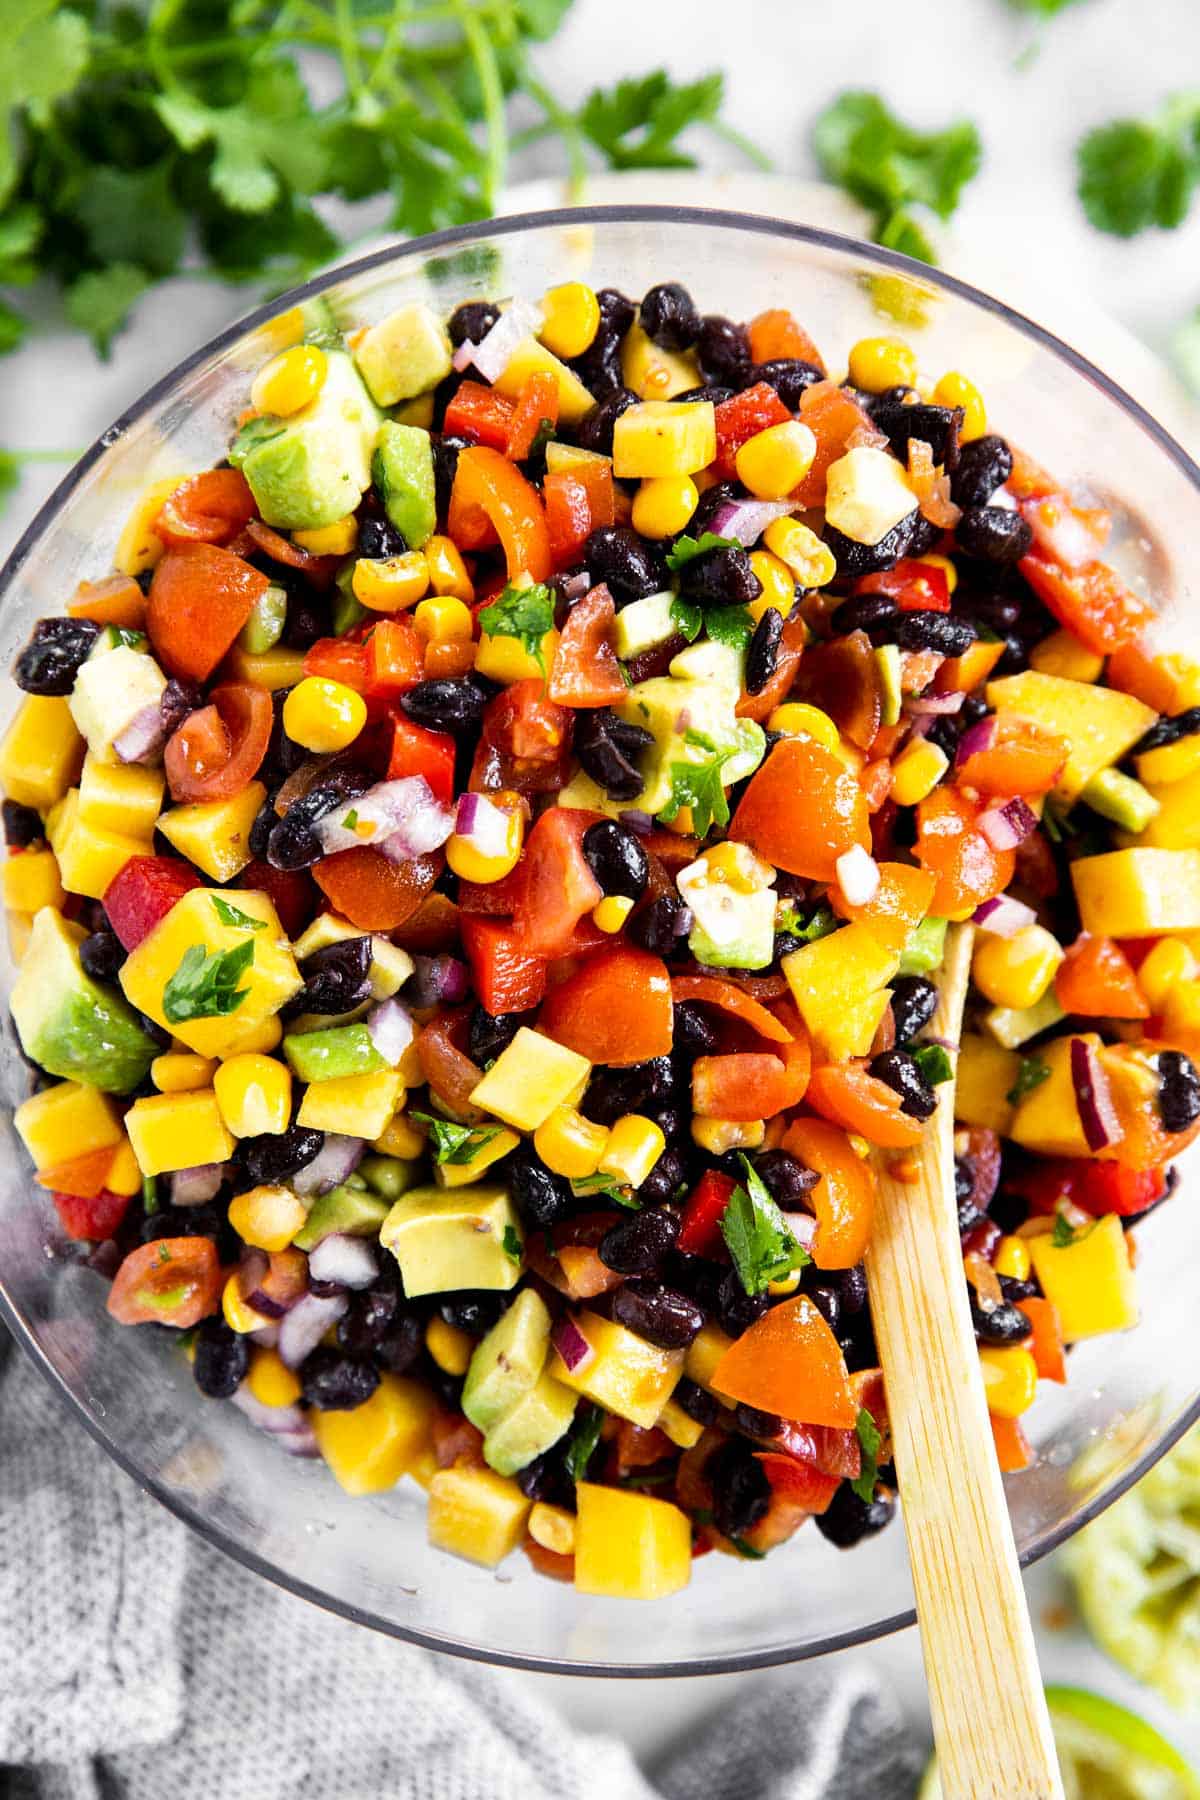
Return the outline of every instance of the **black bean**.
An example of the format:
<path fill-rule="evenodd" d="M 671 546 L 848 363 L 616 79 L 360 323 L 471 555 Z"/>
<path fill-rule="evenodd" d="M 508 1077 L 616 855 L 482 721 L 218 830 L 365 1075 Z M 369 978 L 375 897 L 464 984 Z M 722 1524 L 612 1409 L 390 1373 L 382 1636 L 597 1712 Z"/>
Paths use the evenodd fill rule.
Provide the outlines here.
<path fill-rule="evenodd" d="M 676 1094 L 677 1074 L 669 1056 L 662 1056 L 642 1063 L 620 1068 L 598 1068 L 594 1071 L 581 1104 L 586 1115 L 598 1123 L 610 1126 L 629 1112 L 644 1113 L 647 1108 L 669 1103 Z"/>
<path fill-rule="evenodd" d="M 267 857 L 270 836 L 278 820 L 272 798 L 268 795 L 255 817 L 248 836 L 248 845 L 252 855 L 261 861 Z"/>
<path fill-rule="evenodd" d="M 687 1111 L 677 1103 L 650 1108 L 648 1115 L 660 1128 L 669 1142 L 683 1138 L 689 1132 L 691 1119 L 690 1107 Z"/>
<path fill-rule="evenodd" d="M 80 957 L 84 972 L 95 980 L 109 982 L 116 980 L 128 954 L 112 930 L 102 929 L 90 934 L 80 945 Z"/>
<path fill-rule="evenodd" d="M 906 460 L 909 441 L 914 438 L 930 445 L 934 463 L 952 471 L 959 457 L 959 435 L 964 419 L 963 409 L 920 402 L 910 404 L 881 396 L 870 403 L 871 416 L 877 427 L 887 435 L 892 449 L 901 460 Z"/>
<path fill-rule="evenodd" d="M 353 1359 L 330 1347 L 319 1347 L 310 1353 L 301 1366 L 300 1375 L 303 1397 L 308 1404 L 320 1410 L 350 1410 L 369 1399 L 379 1384 L 379 1371 L 372 1363 Z"/>
<path fill-rule="evenodd" d="M 549 1226 L 569 1216 L 576 1208 L 576 1202 L 569 1185 L 563 1178 L 551 1172 L 526 1142 L 514 1151 L 508 1165 L 508 1181 L 513 1200 L 526 1223 L 535 1226 Z"/>
<path fill-rule="evenodd" d="M 936 1107 L 938 1099 L 913 1056 L 902 1049 L 892 1049 L 876 1056 L 869 1065 L 870 1074 L 884 1083 L 901 1096 L 901 1111 L 919 1119 L 929 1118 Z"/>
<path fill-rule="evenodd" d="M 1019 512 L 1002 507 L 978 506 L 964 510 L 955 531 L 956 545 L 967 555 L 989 563 L 1008 565 L 1016 562 L 1028 552 L 1032 543 L 1032 528 Z"/>
<path fill-rule="evenodd" d="M 762 1317 L 767 1309 L 767 1300 L 764 1294 L 748 1295 L 737 1272 L 731 1268 L 722 1276 L 716 1296 L 717 1314 L 722 1327 L 731 1337 L 739 1336 Z"/>
<path fill-rule="evenodd" d="M 1005 1300 L 1015 1305 L 1026 1299 L 1038 1297 L 1040 1290 L 1036 1280 L 1022 1280 L 1002 1275 L 998 1277 L 1002 1293 Z"/>
<path fill-rule="evenodd" d="M 1194 707 L 1175 715 L 1161 717 L 1141 738 L 1130 753 L 1135 756 L 1143 752 L 1177 741 L 1182 738 L 1200 732 L 1200 707 Z"/>
<path fill-rule="evenodd" d="M 824 1513 L 816 1515 L 815 1522 L 820 1533 L 831 1543 L 842 1550 L 851 1548 L 867 1537 L 874 1535 L 889 1524 L 895 1512 L 895 1500 L 888 1491 L 877 1489 L 871 1503 L 864 1502 L 855 1492 L 849 1481 L 844 1481 L 835 1493 L 832 1501 Z"/>
<path fill-rule="evenodd" d="M 718 1039 L 716 1031 L 701 1006 L 692 1000 L 675 1004 L 673 1012 L 673 1041 L 676 1052 L 691 1058 L 712 1054 L 717 1049 Z"/>
<path fill-rule="evenodd" d="M 596 295 L 600 311 L 600 319 L 595 336 L 587 349 L 570 363 L 589 392 L 599 399 L 624 387 L 620 350 L 622 341 L 632 323 L 636 310 L 632 301 L 615 289 L 600 289 Z"/>
<path fill-rule="evenodd" d="M 1158 1067 L 1160 1082 L 1158 1106 L 1165 1130 L 1173 1133 L 1185 1131 L 1200 1115 L 1200 1077 L 1192 1060 L 1181 1051 L 1167 1050 L 1158 1052 Z"/>
<path fill-rule="evenodd" d="M 727 546 L 708 551 L 691 559 L 680 571 L 681 585 L 688 597 L 702 605 L 721 605 L 747 604 L 761 596 L 762 586 L 751 565 L 749 553 L 739 546 Z"/>
<path fill-rule="evenodd" d="M 527 1013 L 512 1013 L 493 1015 L 481 1006 L 476 1006 L 471 1018 L 469 1029 L 468 1049 L 471 1059 L 481 1066 L 495 1060 L 512 1042 L 521 1026 L 529 1022 L 531 1015 Z"/>
<path fill-rule="evenodd" d="M 686 1186 L 688 1171 L 688 1157 L 685 1149 L 679 1144 L 669 1143 L 638 1190 L 640 1196 L 645 1206 L 655 1206 L 674 1197 L 682 1185 Z"/>
<path fill-rule="evenodd" d="M 1012 454 L 1007 442 L 998 435 L 988 434 L 962 446 L 957 466 L 951 476 L 951 495 L 955 504 L 962 508 L 985 506 L 997 489 L 1004 485 L 1012 473 Z"/>
<path fill-rule="evenodd" d="M 691 928 L 692 918 L 691 911 L 678 896 L 663 893 L 631 918 L 627 927 L 627 936 L 637 946 L 655 955 L 668 956 L 677 952 L 681 940 Z"/>
<path fill-rule="evenodd" d="M 452 345 L 457 348 L 468 342 L 478 344 L 498 321 L 501 315 L 500 310 L 494 303 L 482 300 L 461 302 L 448 317 L 447 330 Z"/>
<path fill-rule="evenodd" d="M 958 1205 L 958 1224 L 961 1238 L 966 1238 L 983 1220 L 985 1215 L 970 1198 L 959 1200 Z"/>
<path fill-rule="evenodd" d="M 675 1243 L 680 1229 L 679 1217 L 667 1211 L 644 1208 L 617 1222 L 606 1234 L 599 1244 L 598 1253 L 601 1262 L 617 1273 L 628 1276 L 646 1275 L 655 1272 Z"/>
<path fill-rule="evenodd" d="M 431 433 L 435 481 L 435 503 L 438 516 L 444 520 L 448 507 L 450 494 L 457 470 L 458 458 L 462 449 L 470 447 L 470 441 L 452 434 Z"/>
<path fill-rule="evenodd" d="M 424 1328 L 420 1317 L 413 1313 L 406 1313 L 392 1325 L 374 1348 L 375 1359 L 380 1367 L 394 1374 L 404 1374 L 414 1369 L 422 1361 L 424 1341 Z"/>
<path fill-rule="evenodd" d="M 841 1317 L 841 1301 L 838 1292 L 831 1286 L 826 1283 L 821 1283 L 808 1290 L 808 1296 L 833 1332 L 837 1333 Z"/>
<path fill-rule="evenodd" d="M 713 520 L 723 507 L 743 496 L 739 485 L 735 482 L 723 482 L 706 489 L 701 495 L 688 526 L 688 534 L 699 539 L 705 530 L 711 529 Z"/>
<path fill-rule="evenodd" d="M 45 837 L 45 830 L 40 816 L 36 810 L 5 798 L 2 808 L 3 830 L 5 843 L 10 848 L 27 848 L 31 845 L 43 841 Z"/>
<path fill-rule="evenodd" d="M 678 404 L 688 404 L 707 401 L 716 406 L 733 397 L 736 390 L 730 387 L 712 383 L 703 383 L 694 387 L 670 396 L 671 402 Z"/>
<path fill-rule="evenodd" d="M 836 1285 L 842 1309 L 844 1315 L 859 1315 L 867 1307 L 868 1293 L 864 1266 L 860 1263 L 848 1269 L 827 1276 L 827 1280 Z"/>
<path fill-rule="evenodd" d="M 747 648 L 745 682 L 746 692 L 752 696 L 761 693 L 775 672 L 783 629 L 783 616 L 775 607 L 768 607 L 758 622 Z"/>
<path fill-rule="evenodd" d="M 305 980 L 304 988 L 284 1005 L 281 1015 L 285 1020 L 305 1012 L 333 1016 L 352 1011 L 371 997 L 370 969 L 373 953 L 370 935 L 364 935 L 324 946 L 306 958 L 300 968 Z"/>
<path fill-rule="evenodd" d="M 889 626 L 899 617 L 900 609 L 895 599 L 887 595 L 866 594 L 848 599 L 836 607 L 830 617 L 830 629 L 836 635 L 847 635 L 858 630 L 870 630 Z"/>
<path fill-rule="evenodd" d="M 211 1317 L 199 1323 L 194 1339 L 193 1377 L 200 1391 L 211 1398 L 226 1399 L 233 1395 L 247 1374 L 249 1365 L 249 1345 L 246 1337 L 233 1332 L 221 1317 Z"/>
<path fill-rule="evenodd" d="M 241 1139 L 237 1146 L 236 1160 L 247 1186 L 280 1184 L 313 1161 L 324 1145 L 326 1135 L 322 1131 L 293 1125 L 286 1132 Z"/>
<path fill-rule="evenodd" d="M 172 1041 L 171 1033 L 146 1014 L 139 1011 L 138 1018 L 142 1028 L 160 1049 L 164 1051 L 169 1049 Z"/>
<path fill-rule="evenodd" d="M 505 1295 L 487 1290 L 463 1290 L 443 1295 L 439 1307 L 440 1314 L 446 1323 L 476 1338 L 481 1338 L 495 1325 L 505 1309 Z"/>
<path fill-rule="evenodd" d="M 755 365 L 750 371 L 747 384 L 751 386 L 764 383 L 772 388 L 786 407 L 794 413 L 799 410 L 803 393 L 811 386 L 825 379 L 823 372 L 814 365 L 799 359 L 781 358 Z"/>
<path fill-rule="evenodd" d="M 747 1436 L 759 1439 L 770 1440 L 778 1437 L 782 1429 L 783 1421 L 779 1415 L 756 1408 L 740 1402 L 734 1409 L 734 1421 L 738 1429 Z"/>
<path fill-rule="evenodd" d="M 902 976 L 893 983 L 891 1005 L 897 1043 L 903 1044 L 913 1039 L 929 1022 L 936 1010 L 938 997 L 935 985 L 924 976 Z"/>
<path fill-rule="evenodd" d="M 616 421 L 630 406 L 638 403 L 638 396 L 623 386 L 619 386 L 604 397 L 584 417 L 576 429 L 575 438 L 579 447 L 601 454 L 611 456 L 613 448 L 613 432 Z"/>
<path fill-rule="evenodd" d="M 632 832 L 614 820 L 605 820 L 590 827 L 582 840 L 583 853 L 596 880 L 606 896 L 624 897 L 637 901 L 645 890 L 649 872 L 648 858 L 640 842 Z"/>
<path fill-rule="evenodd" d="M 981 1305 L 973 1286 L 968 1284 L 972 1318 L 977 1341 L 994 1346 L 1014 1344 L 1028 1337 L 1031 1329 L 1028 1318 L 1014 1306 L 1005 1302 L 987 1307 Z"/>
<path fill-rule="evenodd" d="M 900 614 L 891 626 L 871 634 L 873 642 L 878 634 L 880 641 L 891 641 L 906 650 L 936 650 L 947 656 L 960 656 L 975 641 L 976 633 L 970 622 L 945 613 L 918 611 L 908 611 Z"/>
<path fill-rule="evenodd" d="M 301 814 L 294 817 L 290 813 L 272 827 L 268 843 L 268 860 L 274 868 L 287 871 L 297 871 L 310 867 L 318 861 L 323 854 L 321 843 L 308 821 Z"/>
<path fill-rule="evenodd" d="M 422 681 L 402 695 L 401 704 L 405 713 L 417 723 L 433 729 L 454 734 L 480 724 L 486 707 L 494 692 L 474 676 L 456 677 Z"/>
<path fill-rule="evenodd" d="M 934 548 L 941 538 L 941 528 L 935 525 L 918 512 L 909 515 L 910 533 L 905 554 L 912 557 L 922 556 Z"/>
<path fill-rule="evenodd" d="M 636 762 L 654 743 L 652 734 L 638 726 L 628 726 L 608 708 L 582 709 L 576 714 L 574 749 L 584 770 L 615 801 L 630 801 L 641 793 L 644 783 Z"/>
<path fill-rule="evenodd" d="M 674 281 L 653 286 L 641 301 L 640 323 L 647 336 L 664 348 L 676 352 L 689 349 L 695 342 L 700 328 L 700 316 L 687 289 Z"/>
<path fill-rule="evenodd" d="M 289 596 L 282 639 L 283 644 L 292 649 L 307 650 L 321 637 L 328 634 L 331 628 L 328 610 L 310 593 Z"/>
<path fill-rule="evenodd" d="M 312 828 L 315 823 L 343 802 L 364 792 L 372 783 L 372 776 L 365 770 L 348 764 L 327 770 L 324 778 L 293 801 L 284 817 L 272 828 L 268 839 L 267 856 L 272 866 L 285 870 L 296 870 L 309 867 L 323 855 L 319 839 Z"/>
<path fill-rule="evenodd" d="M 614 525 L 597 527 L 588 538 L 582 553 L 582 559 L 594 582 L 605 582 L 618 606 L 663 591 L 668 584 L 665 565 L 657 552 L 632 527 Z"/>
<path fill-rule="evenodd" d="M 715 1423 L 721 1412 L 721 1407 L 714 1397 L 685 1375 L 680 1379 L 672 1393 L 672 1399 L 690 1418 L 705 1426 Z"/>
<path fill-rule="evenodd" d="M 920 516 L 915 510 L 902 519 L 873 545 L 861 544 L 827 523 L 824 529 L 824 542 L 835 558 L 839 577 L 854 578 L 891 569 L 903 557 L 909 554 L 915 522 Z"/>
<path fill-rule="evenodd" d="M 377 1349 L 395 1324 L 401 1309 L 401 1298 L 393 1288 L 373 1287 L 367 1291 L 350 1294 L 347 1310 L 339 1321 L 336 1329 L 337 1345 L 349 1355 L 365 1356 Z"/>
<path fill-rule="evenodd" d="M 706 381 L 724 383 L 739 389 L 745 385 L 752 363 L 748 335 L 744 327 L 721 315 L 707 315 L 702 319 L 696 345 L 701 372 Z"/>
<path fill-rule="evenodd" d="M 515 1479 L 523 1494 L 532 1501 L 575 1509 L 574 1481 L 565 1468 L 561 1447 L 555 1446 L 535 1458 L 516 1473 Z M 587 1473 L 585 1468 L 580 1470 L 581 1476 Z"/>
<path fill-rule="evenodd" d="M 754 1168 L 779 1206 L 785 1210 L 800 1210 L 806 1196 L 819 1181 L 819 1174 L 790 1153 L 781 1149 L 767 1150 L 754 1158 Z"/>
<path fill-rule="evenodd" d="M 734 1435 L 714 1453 L 705 1464 L 705 1474 L 712 1486 L 714 1521 L 719 1531 L 728 1537 L 741 1537 L 764 1517 L 770 1506 L 771 1490 L 769 1479 L 748 1442 Z"/>
<path fill-rule="evenodd" d="M 39 620 L 28 643 L 17 657 L 13 673 L 16 684 L 25 692 L 40 696 L 64 696 L 70 694 L 80 667 L 89 655 L 100 633 L 100 626 L 92 620 L 57 617 Z"/>
<path fill-rule="evenodd" d="M 611 1311 L 616 1322 L 658 1347 L 671 1350 L 687 1348 L 704 1325 L 705 1315 L 697 1303 L 684 1294 L 655 1282 L 632 1280 L 623 1284 L 613 1296 Z"/>
<path fill-rule="evenodd" d="M 356 553 L 360 557 L 372 559 L 390 558 L 404 554 L 409 548 L 407 541 L 399 529 L 386 518 L 369 517 L 362 520 L 359 526 Z"/>

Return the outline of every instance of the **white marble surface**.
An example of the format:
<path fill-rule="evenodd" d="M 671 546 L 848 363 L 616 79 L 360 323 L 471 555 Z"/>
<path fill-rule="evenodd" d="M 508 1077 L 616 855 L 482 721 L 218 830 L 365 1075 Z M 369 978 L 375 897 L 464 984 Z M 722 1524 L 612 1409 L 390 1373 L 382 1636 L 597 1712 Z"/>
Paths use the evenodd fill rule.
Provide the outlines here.
<path fill-rule="evenodd" d="M 811 119 L 832 94 L 847 86 L 879 87 L 903 115 L 931 126 L 964 112 L 978 120 L 988 157 L 959 218 L 966 259 L 1008 268 L 1049 296 L 1039 311 L 1061 330 L 1076 308 L 1092 321 L 1091 351 L 1134 387 L 1140 373 L 1166 408 L 1180 405 L 1160 376 L 1095 317 L 1102 310 L 1160 353 L 1176 325 L 1200 302 L 1200 202 L 1190 225 L 1171 235 L 1152 233 L 1126 244 L 1091 231 L 1073 195 L 1072 149 L 1086 128 L 1115 114 L 1149 110 L 1167 91 L 1194 83 L 1200 58 L 1200 11 L 1193 0 L 1088 0 L 1042 30 L 998 0 L 846 0 L 835 10 L 804 0 L 739 0 L 737 7 L 705 0 L 578 0 L 572 20 L 541 61 L 557 92 L 573 101 L 596 80 L 665 62 L 680 79 L 721 65 L 728 74 L 728 117 L 766 149 L 782 172 L 812 176 L 806 138 Z M 54 449 L 88 443 L 154 378 L 252 302 L 246 293 L 191 279 L 151 295 L 107 366 L 97 363 L 86 343 L 46 324 L 23 353 L 0 364 L 0 442 L 22 449 Z M 580 1725 L 618 1732 L 648 1759 L 716 1704 L 739 1677 L 657 1683 L 584 1681 L 510 1673 L 504 1679 L 532 1684 Z M 1072 1632 L 1049 1624 L 1063 1600 L 1053 1568 L 1040 1568 L 1029 1583 L 1047 1678 L 1095 1685 L 1147 1713 L 1200 1760 L 1200 1725 L 1183 1728 Z M 909 1632 L 862 1653 L 898 1688 L 908 1714 L 924 1729 L 925 1707 L 916 1635 Z M 60 473 L 31 467 L 0 523 L 0 553 L 6 552 Z M 711 167 L 733 169 L 737 156 L 716 145 Z M 544 174 L 550 165 L 525 160 L 513 176 Z M 803 1670 L 756 1678 L 803 1684 Z M 1021 68 L 1022 52 L 1035 41 L 1039 52 Z M 1173 413 L 1175 428 L 1186 433 L 1186 414 Z"/>

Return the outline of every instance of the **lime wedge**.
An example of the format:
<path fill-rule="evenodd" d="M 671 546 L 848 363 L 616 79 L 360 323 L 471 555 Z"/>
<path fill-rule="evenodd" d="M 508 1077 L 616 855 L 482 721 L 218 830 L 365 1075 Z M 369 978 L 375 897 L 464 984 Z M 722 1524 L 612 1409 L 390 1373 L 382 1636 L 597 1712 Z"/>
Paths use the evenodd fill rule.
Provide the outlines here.
<path fill-rule="evenodd" d="M 1200 1780 L 1178 1752 L 1151 1726 L 1132 1712 L 1095 1693 L 1073 1687 L 1053 1686 L 1046 1690 L 1067 1800 L 1200 1800 Z M 942 1792 L 935 1761 L 927 1767 L 917 1800 L 941 1800 Z"/>

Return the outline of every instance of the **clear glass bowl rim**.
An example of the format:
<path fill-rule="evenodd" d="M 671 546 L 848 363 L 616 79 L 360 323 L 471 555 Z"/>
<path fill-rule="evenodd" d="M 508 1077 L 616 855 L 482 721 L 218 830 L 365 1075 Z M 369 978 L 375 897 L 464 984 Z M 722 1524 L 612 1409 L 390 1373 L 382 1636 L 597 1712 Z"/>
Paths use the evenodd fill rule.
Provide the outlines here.
<path fill-rule="evenodd" d="M 40 537 L 50 529 L 79 482 L 127 430 L 170 393 L 193 371 L 281 313 L 365 272 L 487 239 L 518 237 L 526 231 L 565 226 L 662 223 L 782 238 L 877 265 L 973 304 L 1052 353 L 1121 408 L 1180 470 L 1200 497 L 1200 466 L 1140 403 L 1078 351 L 1024 314 L 960 278 L 889 249 L 843 234 L 761 214 L 669 204 L 609 204 L 540 210 L 474 222 L 397 243 L 341 263 L 242 316 L 174 366 L 141 394 L 90 446 L 37 511 L 0 570 L 0 601 Z M 553 1657 L 481 1649 L 409 1628 L 355 1606 L 284 1571 L 207 1519 L 195 1504 L 142 1469 L 67 1384 L 10 1299 L 0 1269 L 0 1316 L 19 1346 L 59 1398 L 109 1456 L 136 1483 L 207 1542 L 263 1578 L 328 1611 L 422 1648 L 475 1661 L 549 1674 L 638 1679 L 733 1673 L 782 1665 L 869 1643 L 916 1624 L 913 1608 L 810 1644 L 628 1667 L 610 1662 L 561 1662 Z M 1200 1419 L 1200 1392 L 1136 1463 L 1064 1523 L 1040 1537 L 1020 1554 L 1022 1567 L 1029 1567 L 1060 1546 L 1133 1487 Z"/>

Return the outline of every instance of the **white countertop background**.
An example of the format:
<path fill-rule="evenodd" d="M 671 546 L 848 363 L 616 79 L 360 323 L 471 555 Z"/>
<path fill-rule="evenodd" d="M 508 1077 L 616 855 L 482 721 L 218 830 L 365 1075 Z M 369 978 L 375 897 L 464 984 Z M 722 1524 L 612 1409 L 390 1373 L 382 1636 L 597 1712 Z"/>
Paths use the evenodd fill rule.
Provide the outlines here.
<path fill-rule="evenodd" d="M 567 26 L 539 58 L 545 79 L 564 100 L 575 104 L 593 83 L 665 64 L 679 80 L 721 67 L 727 74 L 726 118 L 764 147 L 782 174 L 812 178 L 816 173 L 806 144 L 811 119 L 843 87 L 876 87 L 903 117 L 930 128 L 967 114 L 983 134 L 986 161 L 956 220 L 956 267 L 1004 271 L 1004 290 L 1065 335 L 1078 314 L 1080 342 L 1187 437 L 1191 422 L 1180 394 L 1103 314 L 1161 355 L 1178 325 L 1200 304 L 1200 195 L 1189 223 L 1173 234 L 1152 232 L 1126 243 L 1091 230 L 1074 195 L 1073 147 L 1087 129 L 1114 116 L 1148 112 L 1170 91 L 1200 84 L 1200 9 L 1195 0 L 1086 0 L 1045 25 L 992 0 L 760 0 L 578 0 Z M 142 390 L 189 350 L 254 303 L 254 293 L 192 278 L 171 282 L 148 297 L 107 365 L 98 362 L 84 339 L 55 328 L 50 304 L 37 307 L 47 320 L 20 354 L 0 362 L 0 445 L 27 450 L 86 446 Z M 505 1674 L 503 1679 L 534 1685 L 576 1723 L 621 1734 L 650 1758 L 741 1680 L 804 1681 L 799 1672 L 654 1683 Z M 1064 1597 L 1053 1567 L 1042 1566 L 1028 1578 L 1046 1677 L 1097 1686 L 1149 1716 L 1200 1763 L 1200 1720 L 1186 1727 L 1111 1666 L 1075 1632 L 1052 1624 Z M 895 1683 L 909 1716 L 926 1728 L 925 1700 L 915 1632 L 858 1652 Z M 804 216 L 828 202 L 793 185 L 774 200 L 763 189 L 701 179 L 686 198 Z M 6 553 L 63 470 L 38 464 L 29 468 L 0 521 L 0 556 Z M 706 170 L 737 170 L 740 158 L 722 144 L 697 136 Z M 557 171 L 553 152 L 542 149 L 513 168 L 514 179 Z M 653 1630 L 653 1613 L 639 1614 L 635 1628 Z M 552 189 L 542 187 L 534 204 L 552 204 Z"/>

